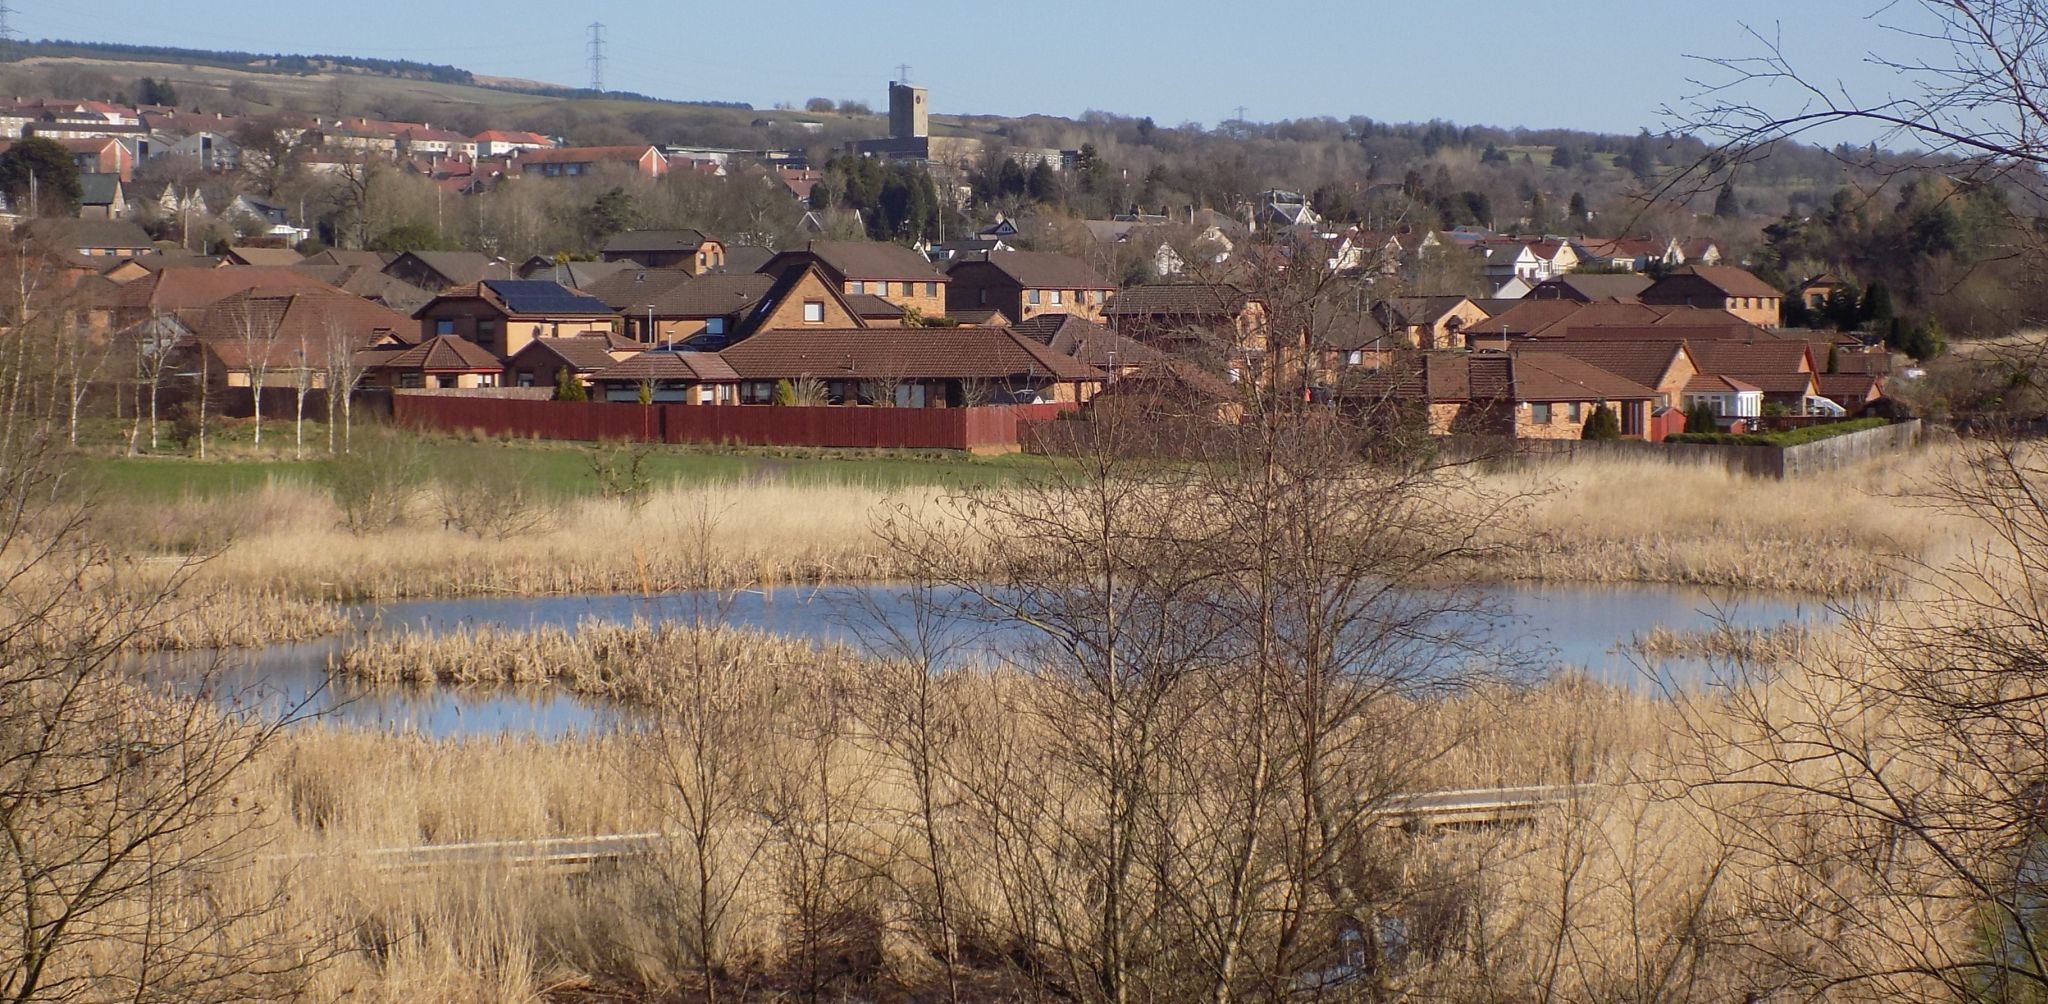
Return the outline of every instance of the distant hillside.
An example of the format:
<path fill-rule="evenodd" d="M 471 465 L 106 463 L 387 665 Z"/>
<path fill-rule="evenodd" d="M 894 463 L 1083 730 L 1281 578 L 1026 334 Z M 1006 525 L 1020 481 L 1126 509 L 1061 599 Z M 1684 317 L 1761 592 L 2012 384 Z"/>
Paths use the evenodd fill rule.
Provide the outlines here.
<path fill-rule="evenodd" d="M 253 73 L 293 76 L 320 74 L 346 74 L 469 86 L 546 98 L 571 99 L 598 98 L 664 104 L 722 107 L 751 110 L 751 104 L 732 102 L 670 100 L 631 92 L 594 90 L 512 78 L 480 76 L 460 67 L 403 60 L 331 55 L 268 54 L 247 52 L 46 39 L 0 46 L 0 62 L 16 62 L 39 58 L 58 58 L 203 66 Z"/>

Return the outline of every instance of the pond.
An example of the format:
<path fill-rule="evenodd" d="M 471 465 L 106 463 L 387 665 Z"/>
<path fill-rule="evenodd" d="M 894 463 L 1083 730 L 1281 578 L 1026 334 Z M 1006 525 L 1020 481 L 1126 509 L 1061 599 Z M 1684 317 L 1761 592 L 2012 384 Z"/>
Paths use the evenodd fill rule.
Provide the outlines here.
<path fill-rule="evenodd" d="M 414 732 L 433 737 L 514 733 L 554 738 L 616 728 L 629 717 L 618 708 L 550 688 L 366 688 L 327 679 L 327 659 L 349 640 L 341 638 L 245 651 L 167 655 L 142 660 L 141 676 L 177 684 L 212 670 L 213 691 L 223 702 L 274 711 L 291 707 L 341 725 Z M 1597 679 L 1642 687 L 1698 682 L 1712 671 L 1705 659 L 1661 659 L 1650 672 L 1619 648 L 1628 638 L 1661 627 L 1677 632 L 1702 631 L 1722 622 L 1747 629 L 1823 621 L 1829 615 L 1817 602 L 1792 597 L 1726 594 L 1679 587 L 1594 588 L 1546 585 L 1494 587 L 1483 595 L 1499 616 L 1493 640 L 1553 670 L 1580 669 Z M 902 626 L 909 620 L 910 594 L 902 587 L 882 585 L 751 590 L 716 599 L 701 594 L 564 596 L 443 600 L 396 603 L 358 611 L 359 619 L 384 631 L 437 633 L 463 627 L 570 628 L 589 620 L 617 623 L 700 619 L 797 637 L 871 647 L 881 637 L 876 625 Z M 1003 625 L 953 629 L 948 641 L 961 653 L 997 656 L 1026 642 L 1026 628 Z"/>

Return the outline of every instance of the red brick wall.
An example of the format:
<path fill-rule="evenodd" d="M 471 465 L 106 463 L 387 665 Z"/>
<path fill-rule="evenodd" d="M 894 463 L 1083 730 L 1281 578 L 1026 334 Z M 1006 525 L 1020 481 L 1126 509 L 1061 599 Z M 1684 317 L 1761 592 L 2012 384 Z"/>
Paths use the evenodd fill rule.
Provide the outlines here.
<path fill-rule="evenodd" d="M 1073 405 L 1029 405 L 950 409 L 900 409 L 892 408 L 651 405 L 517 400 L 483 397 L 454 397 L 400 393 L 393 397 L 393 420 L 403 428 L 451 432 L 478 431 L 488 435 L 582 441 L 623 440 L 676 443 L 892 449 L 1011 450 L 1020 447 L 1020 423 L 1053 418 Z"/>

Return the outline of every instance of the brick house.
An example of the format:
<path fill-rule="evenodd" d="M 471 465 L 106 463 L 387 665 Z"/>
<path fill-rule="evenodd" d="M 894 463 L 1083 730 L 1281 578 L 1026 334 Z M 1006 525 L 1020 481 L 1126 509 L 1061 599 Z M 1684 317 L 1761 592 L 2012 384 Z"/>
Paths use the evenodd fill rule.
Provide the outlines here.
<path fill-rule="evenodd" d="M 1685 389 L 1701 369 L 1685 341 L 1590 340 L 1565 339 L 1521 342 L 1514 345 L 1517 355 L 1564 356 L 1589 364 L 1656 391 L 1655 408 L 1682 408 Z"/>
<path fill-rule="evenodd" d="M 510 278 L 509 266 L 481 253 L 457 251 L 408 251 L 400 254 L 382 268 L 385 274 L 432 293 L 437 293 L 454 287 L 475 284 L 501 270 L 505 277 Z"/>
<path fill-rule="evenodd" d="M 1430 435 L 1474 435 L 1524 439 L 1578 439 L 1594 410 L 1603 405 L 1615 409 L 1624 438 L 1647 438 L 1656 391 L 1577 359 L 1553 354 L 1461 353 L 1432 352 L 1399 358 L 1346 391 L 1341 399 L 1347 407 L 1381 414 L 1412 413 Z"/>
<path fill-rule="evenodd" d="M 740 378 L 740 401 L 744 404 L 772 404 L 778 382 L 817 381 L 830 405 L 872 404 L 889 399 L 898 407 L 960 407 L 974 402 L 987 404 L 1085 402 L 1108 378 L 1103 371 L 1007 328 L 870 328 L 862 329 L 783 329 L 763 331 L 719 353 Z"/>
<path fill-rule="evenodd" d="M 1013 250 L 988 252 L 954 261 L 946 272 L 952 281 L 947 291 L 947 309 L 997 309 L 1015 323 L 1046 313 L 1070 313 L 1093 320 L 1103 320 L 1103 305 L 1118 288 L 1079 259 L 1053 254 Z"/>
<path fill-rule="evenodd" d="M 1227 333 L 1232 347 L 1239 351 L 1264 351 L 1266 339 L 1265 304 L 1231 283 L 1161 283 L 1130 287 L 1108 296 L 1101 309 L 1101 319 L 1120 335 L 1149 343 L 1166 344 L 1206 338 L 1218 333 Z"/>
<path fill-rule="evenodd" d="M 155 252 L 155 247 L 147 233 L 138 225 L 128 221 L 45 218 L 30 221 L 24 224 L 30 243 L 53 254 L 74 254 L 82 257 L 107 259 L 133 258 Z"/>
<path fill-rule="evenodd" d="M 422 341 L 438 337 L 458 337 L 480 346 L 501 359 L 513 356 L 534 339 L 612 334 L 618 323 L 618 315 L 605 302 L 545 280 L 491 280 L 447 290 L 414 313 Z"/>
<path fill-rule="evenodd" d="M 1489 315 L 1473 301 L 1465 296 L 1429 296 L 1425 297 L 1394 297 L 1374 304 L 1374 316 L 1389 333 L 1410 347 L 1426 350 L 1465 348 L 1465 331 L 1483 324 Z"/>
<path fill-rule="evenodd" d="M 413 388 L 466 389 L 496 387 L 503 371 L 503 362 L 483 348 L 461 337 L 438 336 L 412 346 L 371 348 L 358 353 L 355 359 L 362 372 L 364 386 L 402 389 Z"/>
<path fill-rule="evenodd" d="M 814 265 L 847 296 L 873 295 L 908 311 L 913 309 L 926 318 L 946 315 L 951 304 L 950 277 L 939 272 L 922 254 L 900 245 L 867 241 L 812 241 L 804 249 L 794 249 L 777 254 L 758 270 L 764 273 L 779 274 L 799 265 Z"/>
<path fill-rule="evenodd" d="M 605 262 L 631 262 L 646 268 L 676 269 L 694 276 L 726 267 L 724 243 L 693 229 L 674 230 L 643 230 L 627 231 L 614 236 L 599 253 Z"/>
<path fill-rule="evenodd" d="M 604 370 L 641 352 L 641 346 L 607 337 L 581 336 L 566 338 L 535 338 L 504 363 L 503 385 L 510 387 L 544 387 L 556 385 L 563 370 L 587 383 L 592 374 Z"/>
<path fill-rule="evenodd" d="M 1781 323 L 1783 293 L 1745 270 L 1730 266 L 1702 266 L 1687 266 L 1668 274 L 1641 292 L 1639 300 L 1648 305 L 1686 306 L 1725 310 L 1758 327 L 1774 327 Z"/>

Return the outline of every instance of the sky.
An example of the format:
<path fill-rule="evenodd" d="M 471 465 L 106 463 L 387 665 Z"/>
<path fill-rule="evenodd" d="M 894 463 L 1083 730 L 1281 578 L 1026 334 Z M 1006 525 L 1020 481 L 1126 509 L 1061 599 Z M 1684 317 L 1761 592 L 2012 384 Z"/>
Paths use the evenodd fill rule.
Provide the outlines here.
<path fill-rule="evenodd" d="M 1906 54 L 1918 43 L 1889 27 L 1915 15 L 1913 0 L 1718 0 L 1707 4 L 1573 0 L 1527 8 L 1489 0 L 1300 0 L 1277 9 L 1236 0 L 1034 0 L 1029 4 L 872 0 L 857 4 L 800 0 L 760 3 L 612 0 L 567 4 L 554 0 L 174 0 L 7 0 L 15 31 L 24 36 L 266 52 L 347 54 L 451 64 L 481 73 L 581 86 L 589 81 L 587 24 L 605 23 L 607 87 L 667 98 L 741 101 L 763 108 L 816 96 L 886 105 L 886 84 L 908 63 L 911 79 L 930 88 L 934 112 L 1077 115 L 1090 109 L 1151 118 L 1163 125 L 1245 118 L 1253 122 L 1319 116 L 1631 132 L 1668 126 L 1663 107 L 1682 103 L 1714 69 L 1690 57 L 1755 55 L 1764 47 L 1748 30 L 1783 40 L 1807 72 L 1866 98 L 1880 98 L 1899 81 L 1869 60 L 1869 53 Z"/>

